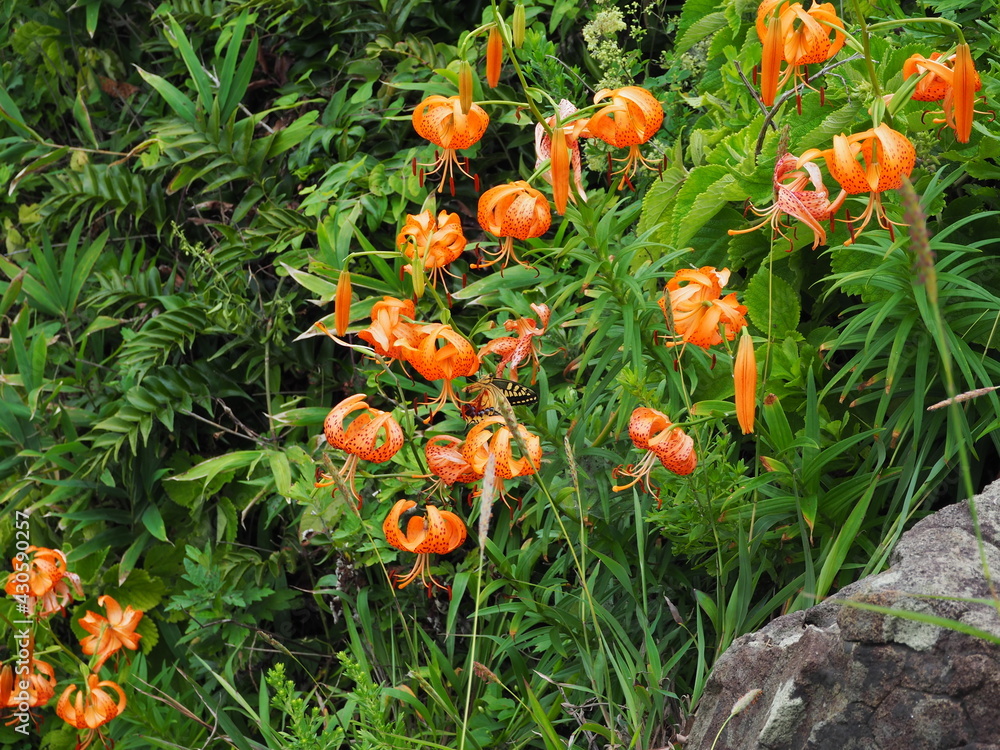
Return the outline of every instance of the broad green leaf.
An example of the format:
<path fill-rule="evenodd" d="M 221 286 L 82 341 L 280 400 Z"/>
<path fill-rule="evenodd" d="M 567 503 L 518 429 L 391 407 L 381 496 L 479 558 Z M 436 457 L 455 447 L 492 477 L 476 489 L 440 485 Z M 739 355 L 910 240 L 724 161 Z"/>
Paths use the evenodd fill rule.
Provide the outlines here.
<path fill-rule="evenodd" d="M 770 274 L 766 265 L 751 279 L 743 296 L 744 303 L 748 309 L 748 315 L 752 324 L 771 339 L 783 339 L 786 333 L 796 331 L 799 323 L 801 308 L 798 295 L 788 282 L 776 275 Z"/>
<path fill-rule="evenodd" d="M 685 52 L 698 43 L 726 26 L 727 21 L 725 12 L 717 11 L 703 16 L 689 26 L 676 41 L 674 52 L 679 55 Z"/>
<path fill-rule="evenodd" d="M 137 70 L 142 78 L 148 83 L 164 98 L 175 114 L 190 123 L 194 123 L 196 119 L 196 107 L 194 103 L 172 84 L 156 74 L 150 73 L 136 66 Z"/>

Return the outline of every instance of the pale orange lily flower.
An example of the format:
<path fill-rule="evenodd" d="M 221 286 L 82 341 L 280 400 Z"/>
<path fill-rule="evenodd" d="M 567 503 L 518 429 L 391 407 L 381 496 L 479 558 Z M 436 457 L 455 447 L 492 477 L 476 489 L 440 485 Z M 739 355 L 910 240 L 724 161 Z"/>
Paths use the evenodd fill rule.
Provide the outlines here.
<path fill-rule="evenodd" d="M 417 560 L 410 572 L 402 576 L 394 574 L 392 578 L 398 588 L 403 589 L 419 576 L 430 595 L 432 585 L 450 592 L 450 588 L 440 583 L 427 573 L 430 554 L 448 554 L 463 544 L 468 534 L 465 525 L 455 513 L 429 505 L 424 508 L 424 515 L 413 515 L 407 520 L 405 532 L 400 529 L 400 518 L 402 514 L 416 507 L 417 502 L 403 498 L 395 503 L 383 523 L 383 529 L 387 542 L 395 548 L 417 554 Z"/>
<path fill-rule="evenodd" d="M 722 299 L 722 289 L 728 281 L 730 274 L 729 268 L 717 272 L 714 267 L 703 267 L 699 269 L 680 269 L 667 284 L 667 291 L 670 303 L 670 313 L 667 312 L 666 299 L 662 297 L 657 301 L 676 339 L 667 343 L 668 348 L 686 342 L 706 349 L 723 341 L 719 328 L 723 328 L 727 340 L 732 341 L 739 330 L 747 324 L 745 317 L 747 308 L 737 302 L 736 293 L 731 293 Z"/>
<path fill-rule="evenodd" d="M 483 230 L 503 239 L 499 250 L 488 254 L 495 256 L 490 261 L 471 265 L 476 269 L 490 266 L 501 261 L 504 268 L 511 259 L 521 265 L 527 265 L 518 259 L 513 250 L 513 238 L 524 239 L 541 236 L 548 230 L 551 222 L 551 214 L 547 199 L 525 181 L 517 181 L 489 189 L 480 197 L 478 205 L 478 221 Z"/>
<path fill-rule="evenodd" d="M 567 198 L 575 202 L 577 193 L 586 202 L 586 194 L 582 182 L 582 159 L 579 138 L 588 136 L 586 120 L 576 120 L 560 127 L 568 160 L 565 164 L 555 164 L 560 151 L 553 151 L 553 137 L 555 133 L 557 116 L 553 116 L 547 120 L 551 133 L 539 122 L 535 127 L 536 171 L 547 160 L 551 160 L 550 168 L 541 176 L 553 186 L 553 197 L 557 212 L 561 215 L 565 212 Z M 563 98 L 558 105 L 558 120 L 566 121 L 579 110 L 571 103 Z M 569 172 L 572 172 L 575 191 L 570 190 Z M 553 177 L 555 171 L 559 171 L 558 180 Z"/>
<path fill-rule="evenodd" d="M 757 380 L 758 376 L 752 335 L 744 327 L 738 347 L 734 365 L 735 403 L 737 419 L 743 434 L 748 434 L 754 432 Z"/>
<path fill-rule="evenodd" d="M 823 157 L 831 175 L 840 185 L 847 195 L 871 194 L 868 204 L 862 215 L 856 219 L 847 219 L 851 237 L 845 244 L 851 244 L 856 234 L 863 230 L 874 214 L 880 226 L 892 232 L 893 223 L 887 218 L 881 203 L 881 195 L 885 190 L 898 189 L 901 185 L 903 175 L 909 177 L 915 165 L 915 147 L 905 136 L 883 123 L 874 128 L 848 136 L 841 134 L 833 137 L 833 148 L 823 151 L 812 149 L 804 153 L 799 160 L 799 164 Z M 860 225 L 855 228 L 852 221 Z"/>
<path fill-rule="evenodd" d="M 441 396 L 429 404 L 433 404 L 432 415 L 437 412 L 447 399 L 458 405 L 460 400 L 453 390 L 452 380 L 457 377 L 467 377 L 476 373 L 480 366 L 480 361 L 472 344 L 447 324 L 428 324 L 415 327 L 414 344 L 403 344 L 403 359 L 428 380 L 444 380 Z M 444 344 L 439 346 L 441 339 Z"/>
<path fill-rule="evenodd" d="M 85 689 L 80 689 L 75 685 L 69 685 L 60 696 L 56 709 L 57 715 L 67 723 L 79 730 L 88 730 L 77 746 L 77 750 L 84 750 L 100 735 L 99 728 L 118 716 L 125 710 L 126 700 L 124 692 L 120 686 L 109 680 L 100 680 L 97 674 L 91 673 L 87 678 Z M 71 702 L 71 695 L 78 690 L 75 700 Z M 117 704 L 110 692 L 117 693 Z"/>
<path fill-rule="evenodd" d="M 435 286 L 439 277 L 443 276 L 443 268 L 459 257 L 465 248 L 467 243 L 458 214 L 441 210 L 436 219 L 429 210 L 416 215 L 408 215 L 405 224 L 396 239 L 397 248 L 408 258 L 415 260 L 420 269 L 430 269 L 431 285 Z M 416 275 L 413 265 L 408 264 L 403 267 L 404 272 L 414 275 L 415 280 L 414 288 L 416 292 Z"/>
<path fill-rule="evenodd" d="M 123 610 L 115 599 L 107 594 L 98 598 L 98 605 L 106 609 L 107 617 L 87 611 L 85 617 L 78 620 L 81 627 L 91 634 L 80 640 L 81 650 L 87 655 L 97 654 L 98 659 L 92 670 L 98 672 L 106 660 L 122 647 L 136 651 L 141 634 L 133 632 L 143 616 L 143 611 L 135 610 L 129 605 Z"/>
<path fill-rule="evenodd" d="M 503 378 L 505 369 L 510 366 L 510 378 L 517 381 L 517 370 L 524 361 L 529 358 L 532 363 L 532 384 L 539 366 L 538 355 L 534 347 L 534 339 L 544 333 L 549 321 L 550 311 L 546 304 L 532 304 L 531 306 L 541 321 L 541 329 L 533 318 L 519 318 L 515 320 L 507 320 L 503 326 L 509 331 L 517 331 L 517 337 L 501 337 L 492 340 L 482 347 L 479 352 L 480 359 L 490 354 L 499 354 L 501 358 L 496 367 L 495 377 Z"/>
<path fill-rule="evenodd" d="M 368 328 L 357 333 L 358 337 L 370 344 L 378 355 L 395 359 L 403 359 L 403 345 L 412 342 L 416 336 L 416 325 L 412 321 L 415 315 L 415 306 L 412 300 L 402 300 L 387 296 L 373 305 L 371 313 L 372 324 Z"/>
<path fill-rule="evenodd" d="M 727 231 L 730 236 L 754 231 L 767 224 L 781 235 L 781 217 L 790 216 L 798 219 L 814 232 L 813 249 L 826 242 L 826 233 L 821 223 L 829 219 L 837 212 L 846 196 L 843 192 L 831 203 L 819 167 L 809 161 L 801 165 L 805 172 L 797 170 L 798 157 L 786 153 L 776 162 L 773 180 L 776 197 L 775 202 L 767 209 L 759 209 L 751 205 L 751 210 L 764 219 L 747 229 Z M 814 190 L 803 190 L 811 182 Z"/>
<path fill-rule="evenodd" d="M 61 551 L 42 547 L 30 546 L 25 551 L 32 556 L 27 562 L 28 570 L 22 572 L 20 578 L 13 572 L 8 578 L 5 588 L 7 594 L 13 596 L 17 594 L 40 597 L 52 589 L 66 573 L 66 557 Z M 12 559 L 12 565 L 15 570 L 21 570 L 24 564 L 16 559 Z M 25 584 L 28 589 L 17 589 L 17 583 Z M 24 575 L 28 577 L 28 581 L 21 581 Z"/>
<path fill-rule="evenodd" d="M 443 154 L 438 157 L 434 166 L 427 176 L 441 172 L 441 183 L 437 191 L 442 192 L 446 178 L 454 195 L 454 168 L 472 178 L 458 157 L 457 151 L 471 146 L 481 139 L 489 123 L 489 116 L 479 105 L 473 104 L 467 113 L 463 112 L 460 96 L 447 97 L 434 94 L 418 104 L 412 116 L 412 122 L 415 130 L 422 137 L 443 149 Z"/>
<path fill-rule="evenodd" d="M 66 559 L 61 551 L 42 547 L 30 546 L 24 551 L 32 556 L 27 562 L 29 570 L 21 571 L 21 564 L 16 558 L 11 561 L 16 572 L 10 574 L 5 585 L 5 592 L 11 596 L 25 596 L 27 611 L 43 619 L 55 613 L 64 611 L 66 605 L 74 600 L 74 593 L 78 599 L 84 596 L 79 576 L 66 569 Z"/>
<path fill-rule="evenodd" d="M 366 394 L 355 394 L 342 401 L 332 409 L 324 421 L 324 434 L 329 445 L 351 454 L 338 473 L 360 506 L 361 500 L 354 487 L 354 480 L 359 459 L 381 464 L 391 459 L 403 445 L 404 437 L 402 429 L 391 413 L 372 408 L 365 402 Z M 322 481 L 318 481 L 315 486 L 326 487 L 336 483 L 331 475 L 320 474 Z M 344 429 L 344 420 L 349 414 L 360 410 L 364 411 L 353 419 L 348 427 Z"/>
<path fill-rule="evenodd" d="M 23 661 L 29 665 L 27 674 L 18 674 L 16 678 L 9 666 L 5 666 L 0 678 L 0 708 L 16 708 L 23 702 L 27 702 L 29 708 L 39 708 L 45 706 L 54 695 L 57 682 L 54 669 L 51 665 L 34 657 L 34 641 L 32 635 L 28 649 L 30 656 Z M 27 701 L 20 694 L 20 681 L 26 682 Z"/>
<path fill-rule="evenodd" d="M 613 175 L 621 174 L 622 178 L 618 186 L 618 190 L 630 183 L 630 177 L 635 173 L 638 162 L 656 170 L 659 160 L 650 163 L 640 154 L 639 145 L 648 142 L 662 125 L 664 114 L 661 104 L 648 90 L 633 85 L 617 89 L 601 89 L 594 97 L 595 105 L 610 97 L 611 103 L 599 109 L 587 122 L 587 132 L 616 148 L 629 147 L 629 154 L 621 161 L 625 162 L 621 170 L 614 171 Z"/>
<path fill-rule="evenodd" d="M 691 474 L 697 466 L 697 458 L 694 450 L 693 439 L 676 426 L 660 411 L 647 407 L 638 407 L 632 413 L 629 424 L 629 435 L 637 449 L 649 451 L 639 464 L 616 468 L 613 473 L 614 478 L 622 476 L 631 477 L 632 481 L 627 484 L 614 486 L 611 491 L 618 492 L 638 484 L 640 488 L 659 499 L 659 489 L 651 483 L 650 474 L 657 460 L 672 473 L 683 476 Z"/>

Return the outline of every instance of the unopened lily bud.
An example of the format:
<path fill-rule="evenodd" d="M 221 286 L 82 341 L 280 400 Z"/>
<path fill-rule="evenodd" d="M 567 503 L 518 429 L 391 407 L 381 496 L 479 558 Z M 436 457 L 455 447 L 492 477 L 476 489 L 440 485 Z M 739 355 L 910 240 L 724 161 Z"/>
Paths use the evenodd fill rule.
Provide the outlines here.
<path fill-rule="evenodd" d="M 473 101 L 473 90 L 474 86 L 472 66 L 466 59 L 460 63 L 458 81 L 460 104 L 462 113 L 467 115 L 471 108 Z"/>
<path fill-rule="evenodd" d="M 503 57 L 503 41 L 498 27 L 494 25 L 490 30 L 487 43 L 486 60 L 486 69 L 487 81 L 490 87 L 494 88 L 498 85 L 501 72 Z"/>
<path fill-rule="evenodd" d="M 347 331 L 350 321 L 351 291 L 351 284 L 350 273 L 346 268 L 341 270 L 335 292 L 335 329 L 338 336 L 344 337 Z"/>
<path fill-rule="evenodd" d="M 517 3 L 514 9 L 512 23 L 512 40 L 514 47 L 520 49 L 524 41 L 526 24 L 525 9 L 523 3 Z"/>
<path fill-rule="evenodd" d="M 551 138 L 551 169 L 553 192 L 553 198 L 556 210 L 559 215 L 564 215 L 569 194 L 569 153 L 566 143 L 565 130 L 561 127 L 554 127 Z"/>

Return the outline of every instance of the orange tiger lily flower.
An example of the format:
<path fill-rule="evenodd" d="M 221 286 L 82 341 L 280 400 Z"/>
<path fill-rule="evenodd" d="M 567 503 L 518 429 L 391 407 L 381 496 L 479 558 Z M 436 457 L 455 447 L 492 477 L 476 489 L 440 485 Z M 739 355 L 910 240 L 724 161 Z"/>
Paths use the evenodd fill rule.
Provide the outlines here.
<path fill-rule="evenodd" d="M 427 175 L 441 173 L 441 183 L 437 191 L 442 192 L 446 177 L 454 195 L 454 168 L 472 178 L 459 159 L 457 151 L 471 146 L 481 139 L 489 123 L 489 116 L 479 105 L 473 104 L 467 113 L 463 113 L 460 96 L 446 97 L 433 94 L 418 104 L 412 116 L 412 122 L 415 130 L 422 137 L 443 149 L 443 154 L 437 159 L 433 169 Z"/>
<path fill-rule="evenodd" d="M 982 81 L 974 66 L 968 44 L 958 44 L 956 52 L 947 58 L 942 58 L 941 53 L 935 52 L 928 58 L 915 53 L 903 63 L 903 79 L 916 75 L 923 76 L 918 82 L 911 98 L 920 101 L 943 101 L 943 119 L 935 119 L 934 123 L 945 123 L 956 131 L 956 139 L 965 144 L 971 135 L 975 95 L 982 87 Z"/>
<path fill-rule="evenodd" d="M 329 445 L 351 454 L 338 473 L 360 506 L 361 500 L 354 487 L 354 480 L 359 459 L 381 464 L 391 459 L 403 445 L 404 439 L 402 429 L 391 413 L 372 408 L 365 402 L 366 394 L 355 394 L 340 402 L 328 415 L 324 421 L 324 434 Z M 333 477 L 320 474 L 323 480 L 316 483 L 316 487 L 325 487 L 335 483 Z M 344 429 L 344 420 L 351 413 L 363 410 L 361 414 L 354 418 L 348 427 Z"/>
<path fill-rule="evenodd" d="M 503 56 L 503 41 L 498 26 L 494 25 L 490 29 L 488 36 L 486 54 L 486 72 L 487 82 L 490 88 L 495 88 L 498 84 L 502 70 Z"/>
<path fill-rule="evenodd" d="M 97 674 L 91 673 L 87 678 L 85 688 L 80 689 L 75 685 L 69 685 L 60 696 L 56 709 L 57 715 L 67 723 L 79 730 L 87 730 L 82 741 L 77 744 L 77 750 L 84 750 L 97 738 L 102 736 L 98 729 L 118 716 L 125 710 L 126 700 L 124 692 L 120 686 L 109 680 L 100 680 Z M 77 689 L 75 700 L 71 701 L 71 697 Z M 110 693 L 117 693 L 117 703 L 114 698 Z"/>
<path fill-rule="evenodd" d="M 610 97 L 611 103 L 598 110 L 587 123 L 587 132 L 616 148 L 629 147 L 629 154 L 623 160 L 623 168 L 612 173 L 623 175 L 617 189 L 622 189 L 636 170 L 639 162 L 654 170 L 658 162 L 649 162 L 641 154 L 638 147 L 652 138 L 662 125 L 664 114 L 661 104 L 648 90 L 633 85 L 617 89 L 601 89 L 594 97 L 595 105 Z"/>
<path fill-rule="evenodd" d="M 395 359 L 403 359 L 403 345 L 414 341 L 417 326 L 412 321 L 415 315 L 415 306 L 412 300 L 402 300 L 387 296 L 373 305 L 371 313 L 372 322 L 369 328 L 358 332 L 358 336 L 372 346 L 378 355 Z"/>
<path fill-rule="evenodd" d="M 913 54 L 903 63 L 902 74 L 903 78 L 907 79 L 915 75 L 921 75 L 911 98 L 918 101 L 931 102 L 943 100 L 952 86 L 953 72 L 941 59 L 941 52 L 933 52 L 929 58 L 919 54 Z"/>
<path fill-rule="evenodd" d="M 430 595 L 432 585 L 450 591 L 449 587 L 443 585 L 427 573 L 430 554 L 448 554 L 463 544 L 467 535 L 466 526 L 455 513 L 429 505 L 424 508 L 424 515 L 413 515 L 407 520 L 405 532 L 400 529 L 400 519 L 402 514 L 416 507 L 417 502 L 403 498 L 395 503 L 383 523 L 383 530 L 387 542 L 397 549 L 417 554 L 417 559 L 411 571 L 403 576 L 394 574 L 392 578 L 398 588 L 403 589 L 419 576 Z"/>
<path fill-rule="evenodd" d="M 24 551 L 32 556 L 27 562 L 28 570 L 21 571 L 22 564 L 16 558 L 11 561 L 16 572 L 9 574 L 4 591 L 11 596 L 19 595 L 27 597 L 26 603 L 28 612 L 44 619 L 55 613 L 64 611 L 66 605 L 76 598 L 83 598 L 84 594 L 79 576 L 66 569 L 66 558 L 61 551 L 42 547 L 30 546 Z"/>
<path fill-rule="evenodd" d="M 511 447 L 512 434 L 502 416 L 489 416 L 473 426 L 466 437 L 461 450 L 464 457 L 473 471 L 482 475 L 491 452 L 495 457 L 496 475 L 498 479 L 510 479 L 535 473 L 541 464 L 542 452 L 539 437 L 531 433 L 522 425 L 518 425 L 518 431 L 528 450 L 528 454 L 515 459 Z"/>
<path fill-rule="evenodd" d="M 5 588 L 7 594 L 13 596 L 17 594 L 40 597 L 52 589 L 66 573 L 66 557 L 61 551 L 42 547 L 30 546 L 25 551 L 32 556 L 27 562 L 28 569 L 19 576 L 14 572 L 9 575 Z M 12 562 L 12 567 L 16 570 L 21 570 L 24 564 L 15 558 Z M 25 584 L 27 589 L 17 589 L 17 583 Z M 22 580 L 26 574 L 27 580 Z"/>
<path fill-rule="evenodd" d="M 560 216 L 565 212 L 567 198 L 575 202 L 577 193 L 586 202 L 586 194 L 582 181 L 582 160 L 579 139 L 590 135 L 586 128 L 587 123 L 583 120 L 576 120 L 560 127 L 567 156 L 567 162 L 556 164 L 560 150 L 553 151 L 553 137 L 555 133 L 557 117 L 553 116 L 547 120 L 551 133 L 539 122 L 535 127 L 536 171 L 547 160 L 551 160 L 550 168 L 541 176 L 553 186 L 553 201 Z M 558 120 L 565 121 L 578 111 L 569 101 L 562 99 L 558 106 Z M 575 191 L 570 190 L 569 172 L 572 172 Z M 558 171 L 558 179 L 554 176 Z"/>
<path fill-rule="evenodd" d="M 82 628 L 91 634 L 80 640 L 81 649 L 85 655 L 97 655 L 98 659 L 92 670 L 98 672 L 106 660 L 122 647 L 136 651 L 141 634 L 134 633 L 136 627 L 143 617 L 143 612 L 128 606 L 123 610 L 115 599 L 107 595 L 98 598 L 98 605 L 106 609 L 107 617 L 87 611 L 85 616 L 78 621 Z"/>
<path fill-rule="evenodd" d="M 829 219 L 837 212 L 846 196 L 842 192 L 835 201 L 831 202 L 819 168 L 810 161 L 801 165 L 805 172 L 796 169 L 799 160 L 795 155 L 785 154 L 776 162 L 774 174 L 775 202 L 767 209 L 759 209 L 751 205 L 751 210 L 764 219 L 747 229 L 727 231 L 729 235 L 748 233 L 768 224 L 777 232 L 783 235 L 781 221 L 783 216 L 790 216 L 798 219 L 814 232 L 813 249 L 826 242 L 826 233 L 821 223 Z M 802 190 L 811 182 L 814 190 Z"/>
<path fill-rule="evenodd" d="M 644 491 L 659 498 L 659 489 L 651 482 L 650 475 L 657 460 L 672 473 L 683 476 L 691 474 L 698 465 L 692 439 L 679 427 L 674 426 L 662 412 L 648 407 L 638 407 L 632 413 L 629 424 L 629 434 L 635 447 L 649 452 L 638 465 L 619 466 L 613 473 L 613 477 L 625 476 L 633 478 L 628 484 L 613 486 L 612 491 L 618 492 L 638 484 Z"/>
<path fill-rule="evenodd" d="M 489 342 L 480 349 L 479 354 L 480 359 L 490 354 L 499 354 L 501 358 L 496 367 L 495 376 L 502 378 L 505 370 L 509 365 L 511 378 L 516 380 L 516 374 L 519 367 L 529 357 L 532 363 L 532 383 L 539 366 L 538 356 L 534 346 L 534 339 L 544 333 L 549 321 L 550 311 L 546 304 L 531 304 L 532 309 L 538 314 L 542 324 L 540 329 L 534 318 L 521 318 L 505 321 L 504 328 L 509 331 L 517 331 L 517 337 L 500 337 Z"/>
<path fill-rule="evenodd" d="M 856 230 L 848 216 L 851 238 L 844 244 L 852 244 L 856 232 L 862 231 L 874 214 L 880 226 L 891 231 L 894 223 L 887 218 L 881 203 L 881 195 L 885 190 L 898 189 L 901 185 L 903 175 L 909 177 L 915 165 L 915 147 L 905 136 L 883 123 L 874 128 L 848 136 L 841 134 L 833 137 L 833 148 L 822 151 L 812 148 L 799 158 L 799 164 L 823 157 L 831 175 L 841 186 L 846 195 L 871 194 L 868 204 L 862 215 L 853 221 L 859 225 Z"/>
<path fill-rule="evenodd" d="M 802 77 L 802 66 L 827 61 L 838 53 L 846 41 L 842 23 L 832 3 L 812 4 L 807 12 L 801 3 L 790 3 L 785 0 L 765 0 L 758 8 L 756 29 L 764 48 L 762 56 L 762 99 L 767 106 L 772 106 L 776 92 L 792 77 Z M 781 59 L 788 63 L 785 74 L 777 78 Z"/>
<path fill-rule="evenodd" d="M 18 708 L 22 702 L 27 702 L 29 708 L 37 708 L 44 707 L 54 696 L 57 683 L 54 668 L 49 664 L 33 657 L 33 640 L 30 649 L 32 655 L 27 661 L 30 666 L 27 674 L 18 674 L 15 681 L 15 676 L 11 673 L 10 692 L 4 700 L 3 696 L 4 688 L 0 684 L 0 709 L 7 708 Z M 27 682 L 25 690 L 27 694 L 27 701 L 21 696 L 20 683 Z"/>
<path fill-rule="evenodd" d="M 452 382 L 455 377 L 467 377 L 476 373 L 481 365 L 475 349 L 471 343 L 448 325 L 444 324 L 426 324 L 415 328 L 414 344 L 403 344 L 403 359 L 428 380 L 444 380 L 441 396 L 429 404 L 433 404 L 432 415 L 437 412 L 447 399 L 458 405 L 460 400 L 453 390 Z M 440 339 L 445 343 L 439 346 Z"/>
<path fill-rule="evenodd" d="M 497 252 L 487 253 L 496 257 L 483 263 L 472 264 L 472 268 L 484 268 L 501 261 L 504 268 L 511 259 L 521 265 L 527 265 L 518 259 L 513 250 L 513 238 L 522 240 L 540 236 L 548 230 L 551 222 L 551 214 L 548 202 L 542 194 L 523 181 L 517 181 L 489 189 L 480 197 L 478 205 L 478 223 L 486 231 L 504 240 Z"/>
<path fill-rule="evenodd" d="M 445 266 L 457 259 L 465 249 L 467 243 L 458 214 L 441 210 L 435 220 L 430 210 L 416 215 L 408 215 L 405 224 L 396 239 L 397 248 L 408 258 L 414 260 L 418 271 L 414 272 L 414 266 L 409 264 L 403 267 L 404 272 L 414 275 L 414 291 L 421 297 L 422 289 L 417 293 L 417 277 L 422 278 L 422 269 L 431 269 L 431 283 L 434 287 L 439 277 L 443 276 Z"/>
<path fill-rule="evenodd" d="M 717 272 L 714 267 L 703 267 L 699 269 L 680 269 L 667 284 L 667 291 L 670 303 L 670 313 L 668 314 L 665 298 L 661 297 L 658 302 L 676 339 L 667 343 L 668 348 L 686 342 L 706 349 L 723 341 L 719 329 L 722 325 L 727 340 L 732 341 L 738 331 L 747 324 L 745 317 L 747 308 L 737 302 L 736 293 L 731 293 L 722 299 L 722 289 L 728 281 L 730 274 L 729 268 Z"/>
<path fill-rule="evenodd" d="M 737 419 L 743 434 L 753 433 L 754 428 L 756 401 L 757 375 L 756 361 L 752 337 L 747 330 L 743 329 L 734 364 L 735 404 Z"/>
<path fill-rule="evenodd" d="M 482 474 L 475 472 L 461 452 L 462 440 L 448 435 L 438 435 L 425 442 L 424 451 L 431 473 L 449 487 L 456 483 L 468 483 L 477 481 L 482 478 Z"/>

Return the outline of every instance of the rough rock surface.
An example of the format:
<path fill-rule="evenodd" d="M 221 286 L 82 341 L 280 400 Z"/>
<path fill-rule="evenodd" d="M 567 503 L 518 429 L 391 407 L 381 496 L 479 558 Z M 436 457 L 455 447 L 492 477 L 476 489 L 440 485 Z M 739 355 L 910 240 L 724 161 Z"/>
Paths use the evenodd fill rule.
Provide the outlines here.
<path fill-rule="evenodd" d="M 1000 637 L 1000 615 L 994 605 L 929 597 L 951 597 L 990 600 L 967 503 L 955 504 L 924 519 L 901 537 L 885 572 L 849 585 L 814 608 L 779 617 L 757 632 L 739 638 L 719 660 L 706 686 L 686 748 L 708 750 L 734 704 L 751 689 L 764 691 L 751 706 L 732 719 L 714 747 L 723 750 L 1000 750 L 1000 645 L 949 629 L 844 605 L 851 600 L 946 617 Z M 1000 485 L 997 481 L 975 500 L 987 559 L 994 580 L 1000 589 Z"/>

